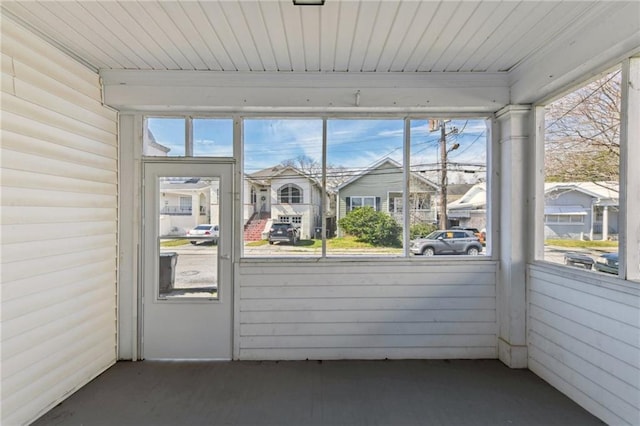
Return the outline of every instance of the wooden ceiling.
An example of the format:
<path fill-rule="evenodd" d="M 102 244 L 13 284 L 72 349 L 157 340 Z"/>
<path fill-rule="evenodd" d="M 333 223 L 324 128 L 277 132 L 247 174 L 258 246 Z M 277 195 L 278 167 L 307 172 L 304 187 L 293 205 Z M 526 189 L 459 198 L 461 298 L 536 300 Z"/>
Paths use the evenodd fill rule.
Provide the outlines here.
<path fill-rule="evenodd" d="M 547 44 L 581 24 L 607 14 L 617 2 L 547 1 L 502 1 L 327 0 L 324 6 L 294 6 L 290 0 L 150 1 L 2 1 L 3 12 L 31 27 L 64 50 L 96 70 L 177 70 L 312 72 L 508 72 L 539 53 Z"/>

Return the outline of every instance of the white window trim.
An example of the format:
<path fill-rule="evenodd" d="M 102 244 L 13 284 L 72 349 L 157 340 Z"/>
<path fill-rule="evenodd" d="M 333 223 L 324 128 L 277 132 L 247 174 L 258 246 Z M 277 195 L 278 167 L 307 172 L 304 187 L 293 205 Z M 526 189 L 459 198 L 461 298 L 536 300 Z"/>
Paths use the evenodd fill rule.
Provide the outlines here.
<path fill-rule="evenodd" d="M 640 121 L 630 118 L 640 116 L 640 92 L 633 87 L 640 87 L 640 57 L 636 56 L 621 61 L 621 80 L 620 153 L 619 245 L 620 272 L 619 279 L 640 282 L 640 250 L 635 236 L 640 235 L 640 220 L 630 212 L 640 211 L 640 200 L 637 196 L 637 185 L 640 180 L 640 168 L 632 166 L 630 158 L 640 158 L 640 144 L 629 142 L 640 140 Z M 535 142 L 532 154 L 536 157 L 532 169 L 534 173 L 532 182 L 535 205 L 529 223 L 532 230 L 531 247 L 531 261 L 536 262 L 544 261 L 544 192 L 544 126 L 545 105 L 577 87 L 577 85 L 565 89 L 535 103 L 535 115 L 532 121 L 532 132 L 535 136 Z M 571 273 L 576 273 L 572 268 Z"/>
<path fill-rule="evenodd" d="M 277 198 L 278 204 L 293 204 L 297 205 L 299 204 L 303 204 L 304 198 L 304 192 L 301 187 L 297 185 L 292 183 L 287 183 L 289 184 L 285 184 L 278 188 L 277 193 Z M 299 192 L 299 202 L 292 202 L 293 196 L 291 193 L 291 189 L 297 189 Z M 289 189 L 288 201 L 283 201 L 282 194 L 282 190 Z"/>
<path fill-rule="evenodd" d="M 376 196 L 350 196 L 350 204 L 349 209 L 352 210 L 355 208 L 366 207 L 365 202 L 366 199 L 370 199 L 373 200 L 373 204 L 369 207 L 374 207 L 372 208 L 376 209 Z M 362 200 L 362 204 L 359 206 L 354 207 L 353 205 L 353 201 L 356 197 Z"/>

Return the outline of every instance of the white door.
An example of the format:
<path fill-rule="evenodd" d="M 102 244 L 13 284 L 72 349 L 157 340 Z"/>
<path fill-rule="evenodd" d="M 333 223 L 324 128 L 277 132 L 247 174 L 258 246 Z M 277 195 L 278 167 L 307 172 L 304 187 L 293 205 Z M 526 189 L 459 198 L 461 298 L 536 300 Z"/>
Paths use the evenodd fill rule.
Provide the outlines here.
<path fill-rule="evenodd" d="M 233 163 L 228 163 L 183 162 L 148 162 L 144 164 L 143 185 L 144 190 L 142 264 L 142 355 L 144 359 L 232 359 L 232 193 Z M 193 200 L 190 210 L 181 208 L 179 201 L 186 197 Z"/>

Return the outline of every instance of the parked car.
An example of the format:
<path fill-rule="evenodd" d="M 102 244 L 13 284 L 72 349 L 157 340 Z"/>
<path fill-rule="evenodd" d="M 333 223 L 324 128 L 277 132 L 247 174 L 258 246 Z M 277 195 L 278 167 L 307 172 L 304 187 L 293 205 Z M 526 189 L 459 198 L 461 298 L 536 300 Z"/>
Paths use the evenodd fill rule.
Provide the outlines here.
<path fill-rule="evenodd" d="M 458 254 L 477 255 L 482 252 L 483 247 L 478 238 L 471 231 L 461 230 L 441 230 L 433 232 L 424 238 L 419 238 L 411 241 L 410 248 L 412 254 L 430 256 L 441 254 Z"/>
<path fill-rule="evenodd" d="M 194 237 L 197 239 L 191 239 L 190 243 L 195 245 L 199 242 L 212 242 L 213 244 L 217 244 L 219 236 L 219 226 L 211 224 L 200 224 L 195 227 L 187 232 L 187 237 Z"/>
<path fill-rule="evenodd" d="M 273 244 L 276 242 L 287 242 L 293 245 L 299 241 L 299 229 L 292 224 L 288 223 L 273 223 L 269 231 L 268 240 L 269 244 Z"/>
<path fill-rule="evenodd" d="M 569 266 L 582 267 L 585 269 L 591 270 L 595 262 L 594 262 L 593 258 L 587 255 L 582 253 L 572 252 L 568 252 L 564 254 L 564 263 Z"/>
<path fill-rule="evenodd" d="M 476 228 L 468 227 L 453 226 L 451 229 L 454 230 L 462 230 L 471 231 L 479 240 L 482 245 L 486 244 L 485 243 L 486 232 L 482 232 Z"/>
<path fill-rule="evenodd" d="M 618 253 L 605 253 L 597 258 L 594 264 L 594 269 L 597 271 L 618 275 L 618 263 L 619 265 Z"/>

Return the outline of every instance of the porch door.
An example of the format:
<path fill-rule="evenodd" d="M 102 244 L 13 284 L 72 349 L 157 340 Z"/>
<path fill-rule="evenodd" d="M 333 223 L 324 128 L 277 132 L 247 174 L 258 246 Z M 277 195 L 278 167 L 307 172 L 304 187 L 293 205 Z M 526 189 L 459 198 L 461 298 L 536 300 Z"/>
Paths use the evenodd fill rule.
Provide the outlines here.
<path fill-rule="evenodd" d="M 142 356 L 146 359 L 232 359 L 232 189 L 233 163 L 185 162 L 146 162 L 143 171 L 143 188 L 142 301 Z M 191 197 L 193 204 L 191 209 L 180 209 L 180 202 L 186 197 Z"/>

